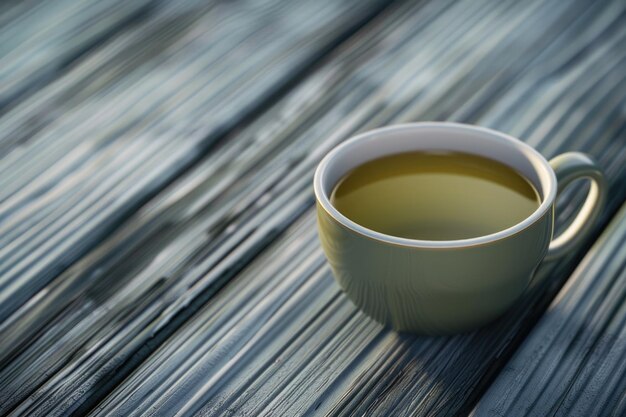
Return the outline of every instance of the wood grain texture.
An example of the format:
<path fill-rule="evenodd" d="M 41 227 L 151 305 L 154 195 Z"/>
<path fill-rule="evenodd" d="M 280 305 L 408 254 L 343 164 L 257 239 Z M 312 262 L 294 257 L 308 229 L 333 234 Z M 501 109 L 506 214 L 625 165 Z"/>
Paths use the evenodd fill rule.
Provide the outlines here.
<path fill-rule="evenodd" d="M 0 84 L 0 114 L 4 113 L 9 107 L 13 107 L 26 96 L 33 93 L 55 78 L 61 76 L 67 67 L 100 43 L 149 14 L 156 1 L 152 0 L 127 1 L 117 0 L 87 1 L 55 0 L 40 2 L 28 1 L 2 2 L 0 6 Z"/>
<path fill-rule="evenodd" d="M 162 2 L 147 18 L 121 30 L 52 83 L 13 107 L 0 120 L 0 294 L 0 321 L 4 320 L 46 284 L 96 244 L 130 214 L 199 158 L 226 132 L 262 108 L 272 96 L 295 80 L 330 47 L 361 24 L 379 9 L 382 1 L 291 1 L 279 0 L 222 2 L 186 1 Z M 13 72 L 19 73 L 27 70 L 17 67 Z"/>
<path fill-rule="evenodd" d="M 626 204 L 609 227 L 589 252 L 549 308 L 473 411 L 471 416 L 585 416 L 626 416 L 626 287 Z"/>
<path fill-rule="evenodd" d="M 316 239 L 311 181 L 314 167 L 327 150 L 356 132 L 385 124 L 415 120 L 456 120 L 490 126 L 521 137 L 549 157 L 568 149 L 591 152 L 606 170 L 611 188 L 609 204 L 602 219 L 606 222 L 626 196 L 626 153 L 624 112 L 625 6 L 621 2 L 467 1 L 399 4 L 390 8 L 349 39 L 318 68 L 251 124 L 221 140 L 202 161 L 127 219 L 114 234 L 99 242 L 110 228 L 84 242 L 101 243 L 65 272 L 44 279 L 32 274 L 36 289 L 0 325 L 0 412 L 27 415 L 63 415 L 69 413 L 103 415 L 155 414 L 250 415 L 445 415 L 468 411 L 542 312 L 582 256 L 582 250 L 555 264 L 544 265 L 523 303 L 497 323 L 474 333 L 447 338 L 425 338 L 394 334 L 363 316 L 341 293 L 331 277 Z M 111 158 L 124 150 L 130 158 L 150 141 L 140 142 L 135 131 L 109 149 Z M 194 125 L 205 107 L 184 107 L 171 119 Z M 571 217 L 579 195 L 570 191 L 559 210 L 559 226 Z M 118 188 L 121 196 L 143 174 L 139 172 Z M 183 145 L 178 142 L 160 151 L 158 161 Z M 178 134 L 176 130 L 164 130 L 161 147 Z M 111 163 L 94 185 L 123 165 Z M 120 206 L 128 213 L 135 211 L 131 198 Z"/>
<path fill-rule="evenodd" d="M 175 333 L 98 407 L 98 414 L 196 412 L 202 415 L 364 415 L 450 415 L 465 409 L 490 373 L 498 370 L 500 358 L 506 355 L 572 269 L 573 258 L 557 265 L 545 265 L 524 303 L 496 325 L 472 334 L 450 338 L 418 338 L 391 333 L 361 315 L 341 294 L 333 282 L 316 247 L 313 219 L 305 215 L 300 226 L 286 235 L 295 242 L 268 247 L 263 258 L 233 280 Z M 601 121 L 595 119 L 597 133 L 592 144 L 580 135 L 590 120 L 570 120 L 567 114 L 584 103 L 570 100 L 581 95 L 566 80 L 581 82 L 589 90 L 599 78 L 584 81 L 582 69 L 595 66 L 591 56 L 572 62 L 574 48 L 556 55 L 556 46 L 537 59 L 546 72 L 534 68 L 517 77 L 529 88 L 543 84 L 531 103 L 515 101 L 509 94 L 521 94 L 511 86 L 497 96 L 484 86 L 494 78 L 478 73 L 489 70 L 482 48 L 467 56 L 468 66 L 460 63 L 450 70 L 458 80 L 483 78 L 485 85 L 477 81 L 459 114 L 480 114 L 481 106 L 488 106 L 480 117 L 460 119 L 493 125 L 509 124 L 509 131 L 526 132 L 525 138 L 550 154 L 566 149 L 589 149 L 607 168 L 613 187 L 611 211 L 624 199 L 623 122 L 611 133 L 600 127 Z M 439 71 L 432 71 L 429 79 L 415 63 L 437 66 L 436 51 L 429 57 L 425 43 L 405 42 L 405 50 L 395 44 L 392 51 L 361 46 L 357 43 L 344 52 L 355 64 L 355 73 L 331 85 L 338 94 L 331 110 L 322 117 L 317 112 L 303 134 L 311 148 L 304 162 L 309 178 L 295 195 L 311 196 L 307 184 L 319 154 L 350 133 L 380 123 L 419 119 L 423 112 L 435 113 L 423 118 L 449 117 L 441 101 L 458 92 Z M 236 268 L 239 252 L 216 269 L 208 270 L 196 285 L 212 289 L 220 271 Z M 408 16 L 405 26 L 384 24 L 394 28 L 388 36 L 397 39 L 406 29 L 419 30 L 419 14 L 401 9 L 396 16 Z M 611 8 L 590 10 L 591 16 L 608 18 L 595 29 L 611 27 L 610 20 L 620 18 Z M 594 42 L 592 32 L 581 33 L 575 24 L 562 40 Z M 545 17 L 546 30 L 554 28 L 549 18 L 563 17 L 567 8 L 547 11 L 539 7 L 535 12 Z M 407 93 L 408 104 L 400 99 L 413 86 L 410 80 L 427 89 L 419 99 Z M 302 176 L 296 166 L 294 175 L 288 175 L 278 186 L 292 189 L 294 180 Z M 279 202 L 281 209 L 272 219 L 278 219 L 296 198 Z M 513 6 L 502 18 L 507 23 L 521 11 Z M 600 90 L 614 91 L 618 77 Z M 622 120 L 621 109 L 611 116 L 612 110 L 601 113 Z M 397 68 L 399 80 L 390 75 L 387 68 Z M 617 31 L 614 49 L 625 33 Z M 485 27 L 491 37 L 499 33 L 492 27 Z M 360 63 L 354 51 L 366 51 Z M 381 73 L 369 76 L 378 62 Z M 261 121 L 250 133 L 259 131 L 266 121 Z M 506 52 L 506 44 L 496 48 L 499 54 Z M 293 102 L 287 104 L 284 111 L 293 112 Z M 544 39 L 545 33 L 534 33 L 535 39 Z M 595 97 L 601 107 L 608 102 Z M 612 71 L 621 71 L 618 60 Z M 428 24 L 441 23 L 428 17 Z M 280 170 L 281 165 L 273 163 L 273 170 Z M 261 217 L 258 226 L 266 225 Z M 595 63 L 603 67 L 606 61 Z M 285 164 L 285 170 L 295 169 Z"/>

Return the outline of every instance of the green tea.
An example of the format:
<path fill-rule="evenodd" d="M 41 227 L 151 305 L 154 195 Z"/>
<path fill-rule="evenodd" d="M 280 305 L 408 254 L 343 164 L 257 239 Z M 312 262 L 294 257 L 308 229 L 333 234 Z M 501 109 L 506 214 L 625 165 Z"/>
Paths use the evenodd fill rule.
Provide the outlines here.
<path fill-rule="evenodd" d="M 331 196 L 331 202 L 343 215 L 366 228 L 394 236 L 424 240 L 453 240 L 477 237 L 501 231 L 520 222 L 532 214 L 540 205 L 539 195 L 527 179 L 513 169 L 499 162 L 479 156 L 454 152 L 410 152 L 385 157 L 367 162 L 348 173 L 336 186 Z"/>

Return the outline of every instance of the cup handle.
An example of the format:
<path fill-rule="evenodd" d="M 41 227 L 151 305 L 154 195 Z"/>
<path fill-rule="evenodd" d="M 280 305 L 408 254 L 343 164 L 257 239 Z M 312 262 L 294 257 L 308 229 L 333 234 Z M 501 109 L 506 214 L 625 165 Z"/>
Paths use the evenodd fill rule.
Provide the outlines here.
<path fill-rule="evenodd" d="M 551 241 L 546 258 L 551 259 L 557 258 L 572 250 L 592 229 L 605 203 L 607 187 L 604 175 L 600 168 L 588 155 L 578 152 L 569 152 L 557 156 L 549 161 L 556 175 L 558 185 L 557 196 L 572 182 L 581 178 L 587 178 L 591 180 L 591 187 L 585 200 L 574 220 L 565 231 Z"/>

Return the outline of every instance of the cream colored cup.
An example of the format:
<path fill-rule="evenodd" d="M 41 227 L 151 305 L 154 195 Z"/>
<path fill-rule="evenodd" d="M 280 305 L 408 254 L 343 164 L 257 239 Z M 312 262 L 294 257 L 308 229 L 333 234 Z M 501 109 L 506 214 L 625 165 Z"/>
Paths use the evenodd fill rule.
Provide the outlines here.
<path fill-rule="evenodd" d="M 548 161 L 532 147 L 506 134 L 480 127 L 454 123 L 425 122 L 391 126 L 363 133 L 337 146 L 320 163 L 315 173 L 314 188 L 317 201 L 318 227 L 321 244 L 337 281 L 350 299 L 369 316 L 400 331 L 434 334 L 449 333 L 467 330 L 486 323 L 502 314 L 526 289 L 537 266 L 545 256 L 557 257 L 570 250 L 590 231 L 603 205 L 606 188 L 603 173 L 585 153 L 566 153 Z M 331 203 L 329 197 L 337 182 L 352 169 L 368 161 L 388 155 L 418 150 L 445 150 L 475 154 L 502 162 L 520 172 L 535 186 L 541 197 L 541 203 L 537 210 L 522 222 L 493 234 L 467 239 L 447 241 L 414 240 L 380 233 L 358 224 L 341 214 Z M 581 177 L 592 180 L 589 193 L 573 223 L 559 236 L 552 240 L 555 198 L 568 184 Z"/>

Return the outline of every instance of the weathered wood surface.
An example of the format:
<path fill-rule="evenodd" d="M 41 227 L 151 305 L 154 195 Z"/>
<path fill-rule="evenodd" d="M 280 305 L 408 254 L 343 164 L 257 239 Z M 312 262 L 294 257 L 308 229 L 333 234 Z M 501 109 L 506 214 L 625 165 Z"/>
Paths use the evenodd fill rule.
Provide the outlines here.
<path fill-rule="evenodd" d="M 314 166 L 328 149 L 358 131 L 395 122 L 432 119 L 464 121 L 497 128 L 526 140 L 549 157 L 569 149 L 592 153 L 606 169 L 612 192 L 602 221 L 606 223 L 626 197 L 625 82 L 626 5 L 621 2 L 465 1 L 395 3 L 344 42 L 311 73 L 247 127 L 234 131 L 211 148 L 224 119 L 235 126 L 245 105 L 258 106 L 257 94 L 268 94 L 267 81 L 279 82 L 306 58 L 292 57 L 306 37 L 279 42 L 294 42 L 289 52 L 259 52 L 258 69 L 235 77 L 237 53 L 216 70 L 229 84 L 217 95 L 208 75 L 188 68 L 200 45 L 191 46 L 181 59 L 155 59 L 146 71 L 132 52 L 122 54 L 133 64 L 105 68 L 99 77 L 120 79 L 106 88 L 88 72 L 93 61 L 104 60 L 119 48 L 115 39 L 83 59 L 84 70 L 50 84 L 48 94 L 28 98 L 9 115 L 15 126 L 28 126 L 28 115 L 69 99 L 68 88 L 82 101 L 55 112 L 25 145 L 7 135 L 10 152 L 0 163 L 30 171 L 11 177 L 32 185 L 22 200 L 33 204 L 29 211 L 8 211 L 0 225 L 15 234 L 0 236 L 8 243 L 37 227 L 23 243 L 45 231 L 46 256 L 24 249 L 22 256 L 32 256 L 28 274 L 19 274 L 20 287 L 10 297 L 0 329 L 0 412 L 27 415 L 96 414 L 103 415 L 198 413 L 206 415 L 389 414 L 443 415 L 469 411 L 585 253 L 581 250 L 559 263 L 543 265 L 525 301 L 502 320 L 475 333 L 447 338 L 426 338 L 394 334 L 360 314 L 334 284 L 317 243 L 313 217 L 311 180 Z M 148 37 L 145 27 L 158 13 L 132 29 L 133 53 L 148 38 L 158 50 L 158 24 Z M 203 160 L 138 210 L 142 203 L 203 154 Z M 307 9 L 300 3 L 288 2 L 287 22 Z M 175 95 L 176 74 L 188 84 L 188 96 Z M 575 201 L 560 206 L 560 225 L 571 215 Z M 79 149 L 77 168 L 67 169 L 74 147 Z M 250 95 L 233 92 L 248 77 Z M 208 26 L 183 27 L 201 38 Z M 266 63 L 280 66 L 287 59 L 279 74 L 264 70 Z M 332 36 L 308 46 L 318 53 Z M 301 21 L 288 29 L 302 34 L 307 28 Z M 18 159 L 41 158 L 23 167 Z M 113 184 L 92 191 L 113 175 Z M 287 12 L 278 7 L 269 16 L 279 16 Z M 67 146 L 51 155 L 57 142 Z M 214 67 L 206 56 L 203 70 Z M 232 23 L 221 34 L 240 26 Z M 53 187 L 47 199 L 45 183 Z M 56 184 L 68 176 L 75 181 Z"/>
<path fill-rule="evenodd" d="M 15 106 L 16 101 L 44 86 L 49 81 L 63 74 L 67 67 L 98 45 L 129 25 L 149 14 L 156 1 L 152 0 L 125 1 L 119 0 L 84 1 L 62 0 L 53 0 L 45 2 L 23 1 L 9 1 L 0 3 L 0 112 L 4 113 L 7 108 Z"/>
<path fill-rule="evenodd" d="M 380 7 L 375 2 L 315 0 L 296 2 L 277 0 L 209 3 L 205 1 L 188 0 L 163 3 L 135 25 L 125 27 L 53 82 L 10 109 L 0 120 L 0 177 L 2 181 L 0 192 L 0 321 L 4 320 L 52 279 L 97 243 L 132 212 L 197 159 L 228 130 L 261 109 L 269 97 L 295 80 L 332 45 L 356 27 Z M 87 18 L 79 26 L 92 24 Z"/>
<path fill-rule="evenodd" d="M 626 204 L 587 255 L 541 319 L 520 347 L 474 410 L 471 416 L 578 416 L 582 417 L 626 415 L 626 302 Z"/>

